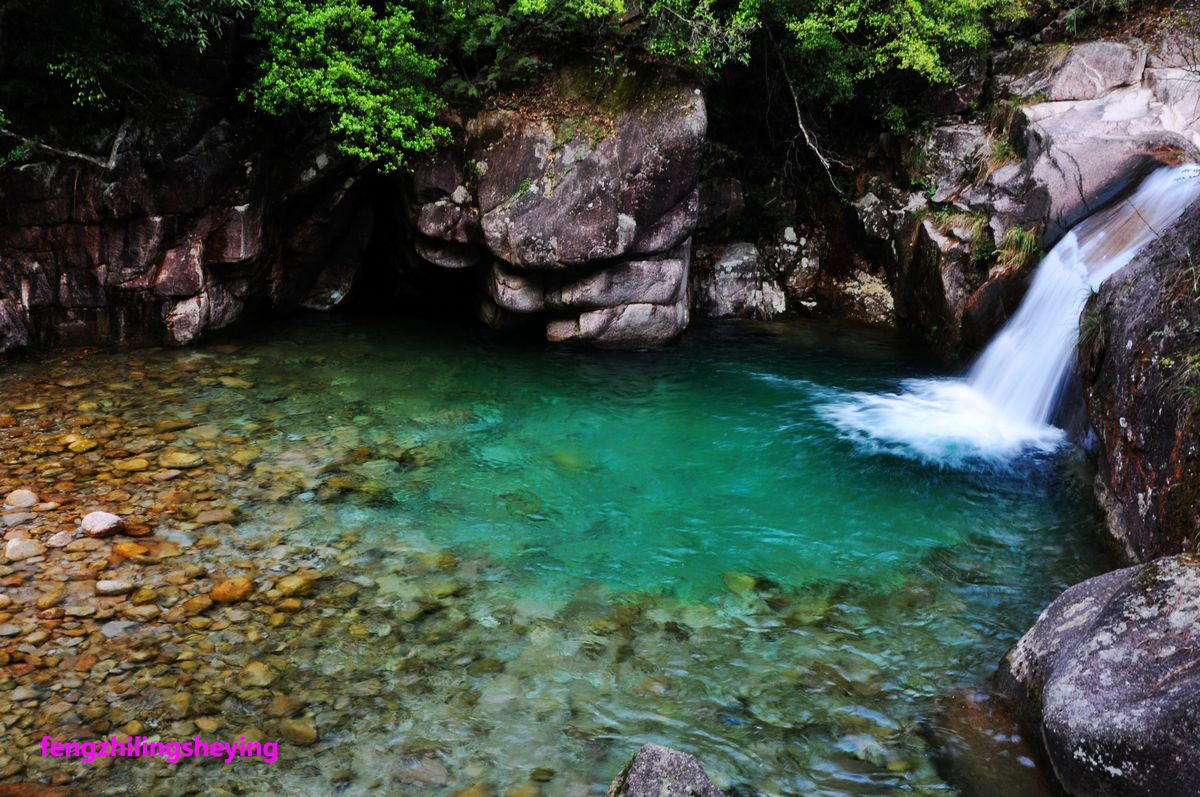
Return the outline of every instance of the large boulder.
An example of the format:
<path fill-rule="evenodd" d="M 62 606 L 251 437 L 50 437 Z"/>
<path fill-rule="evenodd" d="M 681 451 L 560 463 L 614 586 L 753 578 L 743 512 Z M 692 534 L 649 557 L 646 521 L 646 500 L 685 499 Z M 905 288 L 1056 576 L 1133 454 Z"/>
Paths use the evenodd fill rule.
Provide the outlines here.
<path fill-rule="evenodd" d="M 1061 783 L 1070 794 L 1097 797 L 1191 797 L 1200 781 L 1200 649 L 1194 636 L 1200 625 L 1200 557 L 1183 555 L 1109 573 L 1074 586 L 1057 598 L 1006 656 L 998 676 L 998 685 L 1021 705 L 1040 730 L 1044 746 Z"/>
<path fill-rule="evenodd" d="M 1195 205 L 1169 230 L 1139 254 L 1131 264 L 1104 284 L 1085 309 L 1080 324 L 1079 368 L 1084 386 L 1089 420 L 1096 437 L 1098 467 L 1095 490 L 1106 513 L 1108 531 L 1128 562 L 1144 562 L 1159 556 L 1195 549 L 1200 532 L 1200 289 L 1195 258 L 1200 249 L 1200 205 Z"/>
<path fill-rule="evenodd" d="M 698 760 L 691 755 L 666 747 L 655 744 L 645 744 L 612 783 L 606 797 L 724 797 L 723 793 L 712 784 Z"/>
<path fill-rule="evenodd" d="M 692 237 L 700 218 L 699 170 L 707 124 L 703 94 L 694 81 L 647 67 L 629 71 L 607 82 L 588 69 L 567 67 L 519 106 L 490 109 L 458 126 L 459 146 L 417 169 L 405 192 L 418 255 L 434 267 L 461 268 L 482 264 L 481 318 L 495 327 L 511 326 L 513 314 L 540 318 L 548 339 L 618 346 L 659 345 L 677 336 L 688 323 L 687 279 Z"/>

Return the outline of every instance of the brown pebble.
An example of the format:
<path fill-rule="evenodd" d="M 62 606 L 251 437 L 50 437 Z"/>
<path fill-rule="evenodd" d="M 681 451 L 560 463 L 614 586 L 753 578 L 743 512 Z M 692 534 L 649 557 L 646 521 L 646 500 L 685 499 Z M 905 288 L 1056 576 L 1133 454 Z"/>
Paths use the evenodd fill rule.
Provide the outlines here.
<path fill-rule="evenodd" d="M 237 576 L 220 582 L 215 585 L 210 593 L 211 598 L 215 601 L 225 603 L 235 603 L 246 599 L 253 591 L 253 582 L 245 576 Z"/>

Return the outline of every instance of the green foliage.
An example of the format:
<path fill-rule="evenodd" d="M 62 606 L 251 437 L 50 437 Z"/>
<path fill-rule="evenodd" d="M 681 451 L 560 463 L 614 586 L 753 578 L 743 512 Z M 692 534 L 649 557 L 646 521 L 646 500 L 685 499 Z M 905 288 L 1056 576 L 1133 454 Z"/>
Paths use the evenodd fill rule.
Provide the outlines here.
<path fill-rule="evenodd" d="M 158 59 L 171 49 L 183 47 L 202 52 L 221 33 L 225 24 L 250 12 L 254 0 L 9 0 L 0 4 L 3 9 L 7 42 L 20 42 L 20 50 L 6 66 L 14 83 L 36 82 L 48 76 L 58 79 L 73 105 L 86 109 L 102 109 L 115 105 L 145 103 L 164 79 Z"/>
<path fill-rule="evenodd" d="M 1004 234 L 996 251 L 997 259 L 997 265 L 1004 270 L 1018 270 L 1034 265 L 1041 258 L 1041 250 L 1038 244 L 1036 234 L 1018 227 L 1010 227 Z"/>
<path fill-rule="evenodd" d="M 240 95 L 268 115 L 308 114 L 324 118 L 344 151 L 389 170 L 438 145 L 449 132 L 437 117 L 448 103 L 476 104 L 490 96 L 544 77 L 553 65 L 582 58 L 618 66 L 650 57 L 718 77 L 725 68 L 764 52 L 769 73 L 783 66 L 799 102 L 820 108 L 855 102 L 896 132 L 913 125 L 913 106 L 926 86 L 951 84 L 961 58 L 978 55 L 989 43 L 989 24 L 1022 14 L 1021 0 L 638 0 L 419 0 L 0 0 L 6 11 L 5 40 L 21 35 L 21 54 L 9 57 L 25 75 L 52 76 L 74 104 L 88 109 L 157 107 L 173 78 L 157 59 L 183 49 L 202 51 L 225 30 L 247 31 L 261 45 L 251 53 L 250 80 Z M 18 107 L 0 92 L 4 108 Z"/>
<path fill-rule="evenodd" d="M 253 0 L 131 0 L 127 4 L 148 34 L 159 46 L 166 47 L 182 43 L 201 51 L 207 48 L 213 35 L 221 30 L 222 19 L 239 19 L 253 8 Z"/>
<path fill-rule="evenodd" d="M 710 0 L 655 0 L 648 9 L 659 26 L 649 48 L 654 52 L 697 64 L 712 72 L 729 62 L 748 59 L 752 33 L 762 27 L 779 34 L 777 38 L 805 102 L 846 103 L 859 98 L 865 88 L 880 88 L 879 81 L 899 77 L 914 78 L 937 85 L 949 85 L 955 78 L 953 59 L 965 54 L 982 53 L 992 38 L 989 24 L 996 19 L 1017 19 L 1025 13 L 1020 0 L 743 0 L 721 3 Z M 908 124 L 904 105 L 880 91 L 879 117 L 895 130 Z"/>
<path fill-rule="evenodd" d="M 969 236 L 973 238 L 978 237 L 988 226 L 988 217 L 986 213 L 976 211 L 962 210 L 953 206 L 932 211 L 930 215 L 935 225 L 940 231 L 945 232 L 960 228 Z"/>
<path fill-rule="evenodd" d="M 569 13 L 588 19 L 622 13 L 625 9 L 624 0 L 568 0 L 560 5 Z M 552 3 L 548 0 L 518 0 L 514 5 L 514 10 L 520 14 L 545 14 L 558 4 Z"/>
<path fill-rule="evenodd" d="M 656 0 L 650 6 L 650 15 L 656 26 L 648 44 L 650 52 L 672 60 L 690 63 L 712 74 L 731 62 L 746 63 L 749 59 L 751 35 L 761 26 L 762 0 L 738 0 L 732 11 L 722 14 L 713 0 Z"/>
<path fill-rule="evenodd" d="M 28 139 L 20 142 L 14 147 L 6 152 L 0 153 L 0 169 L 10 165 L 18 164 L 23 162 L 37 149 L 40 142 L 36 139 Z M 0 113 L 0 123 L 3 123 L 3 117 Z"/>
<path fill-rule="evenodd" d="M 968 288 L 972 291 L 982 285 L 987 275 L 986 264 L 996 256 L 996 246 L 992 231 L 989 225 L 989 218 L 986 213 L 961 209 L 953 207 L 947 207 L 930 211 L 929 216 L 939 231 L 956 235 L 969 242 L 971 250 L 971 267 L 966 275 Z"/>
<path fill-rule="evenodd" d="M 430 151 L 449 131 L 432 121 L 444 102 L 429 86 L 441 63 L 422 49 L 421 37 L 413 28 L 414 14 L 402 5 L 390 2 L 382 13 L 357 0 L 266 0 L 259 5 L 254 31 L 267 47 L 259 79 L 246 94 L 263 112 L 278 116 L 297 110 L 326 114 L 344 152 L 381 165 L 386 170 L 400 165 L 409 154 Z"/>
<path fill-rule="evenodd" d="M 1079 340 L 1082 346 L 1091 349 L 1103 344 L 1104 330 L 1103 319 L 1100 313 L 1089 309 L 1081 315 L 1079 325 Z"/>
<path fill-rule="evenodd" d="M 1183 400 L 1193 400 L 1200 399 L 1200 354 L 1189 352 L 1182 352 L 1177 357 L 1165 356 L 1158 356 L 1154 360 L 1156 364 L 1166 369 L 1170 372 L 1167 380 L 1167 384 L 1172 394 L 1177 398 Z"/>

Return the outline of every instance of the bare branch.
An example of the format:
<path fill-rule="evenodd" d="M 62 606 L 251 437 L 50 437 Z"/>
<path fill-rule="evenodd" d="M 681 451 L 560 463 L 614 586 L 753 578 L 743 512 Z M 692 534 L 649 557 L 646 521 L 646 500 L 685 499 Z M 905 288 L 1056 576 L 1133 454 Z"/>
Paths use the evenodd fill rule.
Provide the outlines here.
<path fill-rule="evenodd" d="M 110 171 L 115 168 L 120 148 L 127 136 L 132 119 L 128 116 L 122 123 L 115 136 L 107 160 L 103 160 L 95 156 L 69 149 L 52 146 L 29 138 L 4 127 L 0 127 L 0 134 L 17 139 L 24 143 L 31 144 L 34 149 L 53 155 L 80 160 L 93 164 L 103 169 Z"/>
<path fill-rule="evenodd" d="M 844 193 L 835 181 L 832 171 L 834 165 L 845 167 L 849 166 L 845 162 L 825 153 L 820 147 L 815 137 L 810 131 L 804 121 L 799 95 L 792 79 L 787 69 L 786 63 L 771 31 L 767 28 L 768 36 L 780 62 L 780 69 L 787 85 L 794 104 L 797 125 L 807 147 L 811 151 L 823 168 L 832 186 L 839 195 Z"/>

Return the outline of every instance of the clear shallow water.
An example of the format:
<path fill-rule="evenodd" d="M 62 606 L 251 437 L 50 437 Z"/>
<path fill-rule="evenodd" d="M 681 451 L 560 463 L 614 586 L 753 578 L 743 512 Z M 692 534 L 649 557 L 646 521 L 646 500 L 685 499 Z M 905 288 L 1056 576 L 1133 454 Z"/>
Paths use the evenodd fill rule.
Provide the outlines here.
<path fill-rule="evenodd" d="M 456 330 L 364 320 L 306 319 L 239 341 L 187 351 L 97 355 L 64 366 L 113 378 L 134 369 L 148 383 L 131 399 L 126 388 L 106 411 L 193 419 L 223 432 L 218 449 L 255 444 L 261 451 L 252 470 L 221 468 L 188 477 L 239 505 L 237 528 L 200 558 L 253 556 L 278 573 L 302 563 L 337 572 L 364 590 L 352 610 L 317 593 L 320 638 L 286 626 L 264 643 L 250 635 L 225 639 L 219 651 L 233 662 L 274 650 L 291 689 L 321 703 L 319 744 L 292 750 L 266 775 L 222 774 L 214 781 L 255 793 L 329 794 L 336 775 L 339 793 L 447 794 L 478 781 L 501 793 L 540 766 L 556 773 L 539 788 L 546 796 L 600 793 L 639 743 L 656 740 L 696 753 L 720 785 L 762 795 L 948 793 L 920 731 L 940 693 L 987 680 L 1004 650 L 1064 586 L 1102 570 L 1096 510 L 1069 454 L 1017 461 L 1011 470 L 956 470 L 871 450 L 841 433 L 821 409 L 848 394 L 894 391 L 900 380 L 929 372 L 929 366 L 882 337 L 817 326 L 736 326 L 694 332 L 675 350 L 623 354 L 568 351 L 499 343 Z M 0 375 L 13 394 L 39 389 L 31 366 Z M 433 759 L 446 768 L 441 783 L 413 782 L 410 769 Z M 212 772 L 182 766 L 175 778 L 214 782 Z M 117 768 L 97 784 L 118 794 L 126 776 Z M 235 389 L 214 381 L 217 373 L 250 380 Z M 253 715 L 253 700 L 219 711 Z M 189 384 L 173 380 L 180 374 L 210 376 Z M 437 611 L 409 611 L 423 601 L 437 603 Z M 431 567 L 431 552 L 452 552 Z"/>

